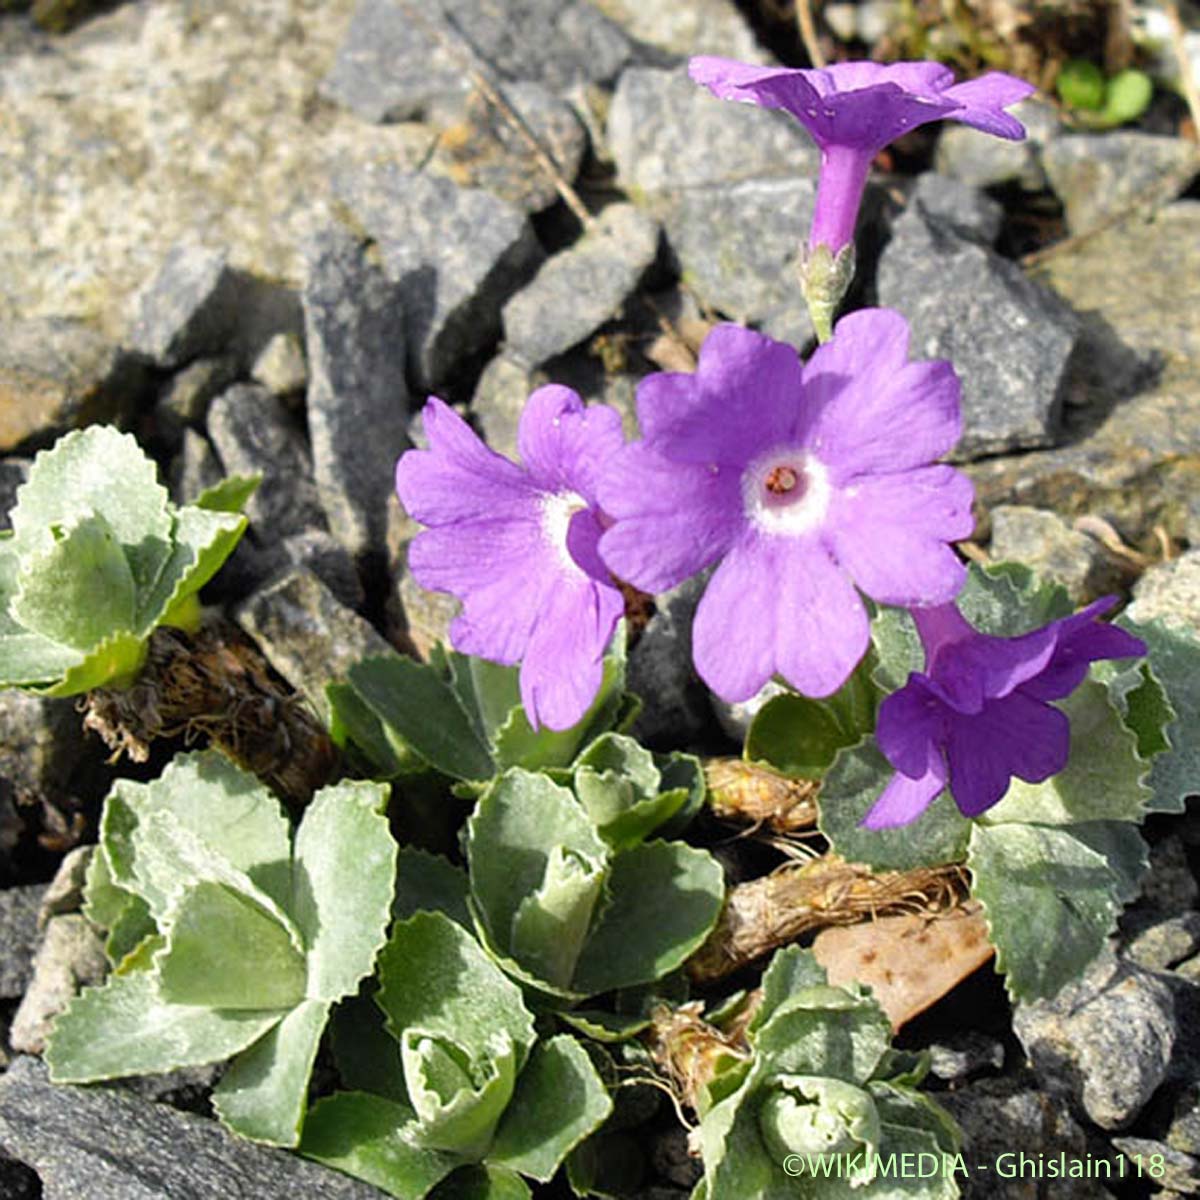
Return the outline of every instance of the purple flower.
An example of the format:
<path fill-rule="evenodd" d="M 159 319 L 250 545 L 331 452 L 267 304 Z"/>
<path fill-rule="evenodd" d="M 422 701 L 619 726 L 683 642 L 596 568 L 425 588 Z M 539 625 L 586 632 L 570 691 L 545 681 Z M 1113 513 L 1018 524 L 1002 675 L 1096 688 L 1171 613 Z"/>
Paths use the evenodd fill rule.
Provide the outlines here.
<path fill-rule="evenodd" d="M 1085 678 L 1091 661 L 1138 656 L 1147 653 L 1145 644 L 1124 630 L 1096 620 L 1117 602 L 1108 596 L 1076 614 L 1014 639 L 979 634 L 952 604 L 912 610 L 925 649 L 926 673 L 912 673 L 906 685 L 882 701 L 876 731 L 878 745 L 897 772 L 861 823 L 870 830 L 905 825 L 919 816 L 947 784 L 961 813 L 974 818 L 1001 800 L 1014 776 L 1036 784 L 1058 773 L 1067 764 L 1070 734 L 1068 717 L 1049 702 L 1067 697 Z"/>
<path fill-rule="evenodd" d="M 1019 140 L 1026 134 L 1022 125 L 1003 110 L 1036 90 L 1020 79 L 997 71 L 956 86 L 951 69 L 933 62 L 902 62 L 885 65 L 869 62 L 845 62 L 815 71 L 755 66 L 717 57 L 692 57 L 688 70 L 693 80 L 709 88 L 718 97 L 786 110 L 804 124 L 822 151 L 822 166 L 809 245 L 812 250 L 823 243 L 833 255 L 852 242 L 856 218 L 871 161 L 880 150 L 907 131 L 934 120 L 951 118 L 1006 139 Z"/>
<path fill-rule="evenodd" d="M 657 374 L 644 379 L 638 389 L 638 413 L 645 440 L 621 449 L 601 478 L 600 503 L 615 522 L 600 541 L 601 556 L 616 575 L 649 592 L 661 592 L 719 560 L 695 615 L 692 644 L 697 670 L 713 691 L 731 703 L 752 697 L 776 672 L 809 696 L 828 696 L 844 682 L 868 646 L 868 618 L 854 585 L 881 602 L 904 605 L 942 603 L 958 593 L 965 571 L 948 543 L 972 532 L 972 486 L 962 473 L 932 461 L 950 449 L 960 433 L 959 384 L 948 362 L 908 363 L 909 328 L 899 313 L 875 308 L 841 319 L 834 336 L 803 366 L 792 347 L 733 325 L 719 326 L 705 339 L 696 374 Z"/>
<path fill-rule="evenodd" d="M 520 692 L 530 724 L 561 731 L 577 723 L 592 702 L 601 683 L 603 654 L 623 610 L 623 598 L 596 552 L 603 521 L 596 499 L 600 465 L 623 445 L 619 413 L 603 405 L 586 409 L 578 395 L 563 386 L 546 386 L 531 394 L 520 420 L 518 439 L 523 468 L 491 451 L 447 405 L 431 396 L 422 414 L 430 450 L 405 452 L 396 466 L 396 491 L 409 514 L 430 528 L 416 536 L 409 549 L 408 564 L 415 580 L 426 589 L 454 594 L 464 606 L 449 630 L 456 650 L 507 665 L 520 662 Z"/>

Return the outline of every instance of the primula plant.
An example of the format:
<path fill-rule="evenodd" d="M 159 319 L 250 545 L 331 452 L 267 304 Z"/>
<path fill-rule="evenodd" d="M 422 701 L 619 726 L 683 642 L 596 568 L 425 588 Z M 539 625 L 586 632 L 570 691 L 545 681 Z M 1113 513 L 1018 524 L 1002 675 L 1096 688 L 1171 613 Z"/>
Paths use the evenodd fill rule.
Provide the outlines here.
<path fill-rule="evenodd" d="M 699 58 L 691 77 L 720 97 L 789 111 L 816 139 L 823 165 L 801 281 L 820 343 L 809 353 L 730 323 L 710 330 L 693 371 L 652 373 L 637 386 L 638 436 L 626 441 L 618 411 L 551 383 L 528 397 L 514 462 L 491 450 L 445 401 L 431 396 L 422 411 L 427 445 L 399 458 L 395 490 L 420 529 L 406 551 L 414 581 L 458 600 L 448 639 L 422 662 L 392 650 L 357 662 L 326 686 L 328 731 L 245 657 L 222 644 L 210 657 L 258 692 L 253 704 L 200 662 L 201 588 L 237 544 L 253 480 L 229 480 L 185 506 L 173 505 L 132 437 L 107 428 L 72 433 L 37 458 L 0 543 L 0 683 L 58 696 L 89 692 L 90 726 L 145 756 L 141 729 L 211 730 L 203 704 L 225 704 L 237 719 L 213 750 L 176 757 L 153 782 L 116 781 L 105 803 L 85 891 L 85 914 L 104 935 L 112 973 L 67 1004 L 45 1051 L 53 1079 L 81 1083 L 227 1061 L 212 1107 L 235 1133 L 302 1152 L 406 1200 L 526 1196 L 561 1170 L 577 1195 L 637 1196 L 640 1182 L 606 1178 L 628 1139 L 620 1089 L 652 1081 L 694 1116 L 702 1200 L 913 1194 L 888 1163 L 905 1154 L 931 1154 L 944 1164 L 923 1196 L 954 1197 L 960 1140 L 949 1117 L 917 1091 L 924 1061 L 889 1048 L 896 1013 L 858 984 L 833 987 L 809 950 L 780 949 L 756 989 L 750 970 L 803 932 L 939 897 L 930 914 L 983 921 L 1013 998 L 1051 997 L 1097 957 L 1147 864 L 1139 823 L 1200 790 L 1200 648 L 1190 633 L 1113 617 L 1115 596 L 1073 611 L 1064 594 L 1017 565 L 968 568 L 956 546 L 975 531 L 971 480 L 947 461 L 962 432 L 961 387 L 952 362 L 924 359 L 900 313 L 871 307 L 836 318 L 854 272 L 853 227 L 873 155 L 909 129 L 944 118 L 1013 140 L 1025 132 L 1008 109 L 1032 89 L 1002 73 L 960 84 L 935 63 L 841 63 L 822 71 L 790 70 Z M 689 651 L 698 678 L 720 703 L 752 711 L 739 772 L 634 737 L 640 702 L 626 691 L 626 657 L 651 598 L 699 577 Z M 761 790 L 744 806 L 769 855 L 782 844 L 795 860 L 727 887 L 711 820 L 737 811 L 736 789 Z M 163 662 L 181 670 L 193 708 L 163 707 Z M 792 880 L 809 899 L 766 903 L 760 884 Z M 720 1000 L 711 987 L 737 970 L 749 991 Z M 154 698 L 155 721 L 134 722 L 134 696 Z"/>

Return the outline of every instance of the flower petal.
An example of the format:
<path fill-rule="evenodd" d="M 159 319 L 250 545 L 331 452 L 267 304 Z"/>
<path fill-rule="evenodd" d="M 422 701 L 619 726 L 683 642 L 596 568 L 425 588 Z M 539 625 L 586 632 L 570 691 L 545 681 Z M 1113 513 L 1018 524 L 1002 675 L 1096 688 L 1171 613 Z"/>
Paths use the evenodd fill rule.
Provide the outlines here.
<path fill-rule="evenodd" d="M 410 516 L 426 525 L 443 525 L 454 521 L 523 515 L 534 501 L 535 486 L 518 466 L 487 448 L 469 426 L 442 401 L 431 396 L 422 412 L 429 450 L 411 450 L 402 455 L 396 466 L 396 487 L 399 499 Z"/>
<path fill-rule="evenodd" d="M 812 74 L 820 78 L 813 83 L 823 95 L 839 92 L 857 91 L 883 83 L 894 84 L 913 94 L 934 98 L 953 84 L 954 76 L 950 68 L 938 63 L 929 61 L 910 61 L 882 64 L 869 61 L 852 61 L 832 64 Z"/>
<path fill-rule="evenodd" d="M 857 593 L 815 540 L 749 535 L 734 545 L 714 574 L 698 606 L 693 626 L 693 654 L 697 671 L 714 693 L 731 704 L 753 697 L 776 671 L 803 694 L 819 697 L 831 694 L 844 682 L 864 654 L 869 641 L 869 622 Z"/>
<path fill-rule="evenodd" d="M 600 557 L 615 576 L 651 593 L 666 591 L 719 558 L 738 537 L 745 523 L 739 474 L 734 469 L 675 463 L 649 449 L 644 443 L 633 443 L 613 455 L 599 483 L 600 506 L 615 522 L 600 541 Z"/>
<path fill-rule="evenodd" d="M 861 476 L 847 487 L 833 490 L 827 517 L 827 535 L 837 558 L 860 589 L 882 603 L 908 607 L 936 605 L 953 599 L 965 582 L 965 568 L 947 543 L 969 536 L 974 525 L 971 509 L 973 486 L 967 477 L 949 466 L 936 465 L 890 475 Z"/>
<path fill-rule="evenodd" d="M 946 780 L 945 766 L 940 757 L 936 755 L 925 772 L 915 780 L 899 772 L 893 776 L 875 803 L 859 823 L 861 827 L 873 830 L 893 828 L 909 824 L 923 813 L 944 788 Z"/>
<path fill-rule="evenodd" d="M 703 341 L 695 374 L 671 373 L 650 375 L 639 384 L 637 394 L 638 420 L 647 443 L 664 456 L 680 462 L 743 466 L 761 451 L 793 438 L 802 408 L 802 367 L 795 348 L 734 324 L 716 325 Z"/>
<path fill-rule="evenodd" d="M 890 310 L 866 309 L 843 318 L 836 324 L 833 338 L 817 348 L 804 369 L 804 386 L 812 417 L 804 439 L 844 479 L 860 473 L 896 472 L 928 464 L 952 449 L 961 433 L 960 384 L 949 361 L 907 362 L 909 326 L 901 315 Z M 905 436 L 897 438 L 896 431 L 902 428 Z"/>
<path fill-rule="evenodd" d="M 1037 89 L 1025 81 L 1002 72 L 990 72 L 980 77 L 948 88 L 943 95 L 963 107 L 951 115 L 953 119 L 993 135 L 1012 140 L 1022 140 L 1026 135 L 1026 129 L 1017 119 L 1002 110 L 1030 96 Z"/>
<path fill-rule="evenodd" d="M 521 457 L 532 479 L 539 487 L 552 492 L 573 491 L 594 504 L 598 476 L 604 463 L 623 443 L 620 414 L 606 404 L 586 407 L 576 392 L 562 385 L 549 385 L 532 392 L 524 407 L 518 428 L 518 446 Z"/>
<path fill-rule="evenodd" d="M 1063 712 L 1017 691 L 1001 699 L 989 701 L 978 714 L 967 716 L 954 713 L 949 721 L 946 748 L 951 792 L 960 811 L 968 817 L 976 816 L 996 804 L 1004 795 L 1013 776 L 1032 782 L 1041 782 L 1066 767 L 1069 751 L 1070 733 L 1069 720 Z"/>
<path fill-rule="evenodd" d="M 929 688 L 929 681 L 925 676 L 913 673 L 905 685 L 886 697 L 880 705 L 875 732 L 876 741 L 884 755 L 896 770 L 913 779 L 921 777 L 930 768 L 931 756 L 941 760 L 937 749 L 945 739 L 946 715 L 939 699 Z"/>
<path fill-rule="evenodd" d="M 552 590 L 538 615 L 521 666 L 519 678 L 522 701 L 531 724 L 535 729 L 542 725 L 556 731 L 570 728 L 582 718 L 596 696 L 602 681 L 603 655 L 624 607 L 622 595 L 616 588 L 579 575 L 562 581 Z"/>

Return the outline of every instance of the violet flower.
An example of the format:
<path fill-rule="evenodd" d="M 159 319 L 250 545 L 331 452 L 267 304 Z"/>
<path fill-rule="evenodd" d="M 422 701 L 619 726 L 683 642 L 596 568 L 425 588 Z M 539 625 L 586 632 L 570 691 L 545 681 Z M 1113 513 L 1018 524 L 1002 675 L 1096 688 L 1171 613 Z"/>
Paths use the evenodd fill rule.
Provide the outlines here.
<path fill-rule="evenodd" d="M 853 275 L 853 239 L 857 216 L 872 159 L 885 146 L 913 128 L 938 119 L 953 119 L 1003 138 L 1020 140 L 1026 131 L 1005 109 L 1034 92 L 1032 85 L 1000 71 L 957 85 L 950 69 L 934 62 L 902 62 L 884 65 L 871 62 L 845 62 L 817 70 L 761 67 L 707 55 L 690 59 L 690 77 L 723 99 L 744 101 L 789 112 L 805 126 L 821 150 L 822 160 L 804 277 L 805 289 L 820 337 L 825 341 L 833 314 Z M 829 310 L 823 316 L 815 307 L 822 304 Z"/>
<path fill-rule="evenodd" d="M 431 396 L 422 414 L 430 450 L 405 452 L 396 467 L 396 491 L 409 514 L 428 527 L 409 546 L 408 564 L 415 580 L 426 589 L 454 594 L 464 607 L 449 629 L 456 650 L 507 665 L 520 662 L 520 693 L 530 724 L 561 731 L 579 722 L 600 688 L 604 652 L 623 610 L 623 597 L 596 553 L 603 522 L 596 500 L 598 469 L 624 444 L 619 413 L 605 405 L 585 408 L 579 396 L 567 388 L 551 384 L 531 394 L 519 422 L 518 445 L 524 468 L 495 453 L 442 401 Z"/>
<path fill-rule="evenodd" d="M 932 465 L 960 436 L 959 383 L 948 361 L 908 363 L 909 328 L 900 313 L 874 308 L 841 319 L 835 335 L 803 366 L 792 347 L 734 325 L 717 326 L 704 341 L 696 374 L 655 374 L 641 381 L 636 402 L 644 440 L 621 449 L 600 479 L 600 502 L 615 523 L 601 538 L 600 555 L 615 574 L 648 592 L 663 592 L 712 563 L 720 562 L 696 610 L 692 649 L 698 672 L 715 694 L 732 703 L 752 697 L 776 672 L 808 696 L 828 696 L 845 681 L 869 645 L 868 618 L 855 586 L 884 604 L 940 604 L 958 594 L 966 571 L 948 544 L 972 532 L 970 481 L 948 465 Z"/>
<path fill-rule="evenodd" d="M 1145 655 L 1146 644 L 1124 630 L 1096 620 L 1117 602 L 1108 596 L 1076 614 L 1014 639 L 979 634 L 951 604 L 912 611 L 926 654 L 926 673 L 912 673 L 906 685 L 886 698 L 880 708 L 876 732 L 878 745 L 897 772 L 861 823 L 868 829 L 881 829 L 907 824 L 919 816 L 947 784 L 961 813 L 974 818 L 1001 800 L 1014 776 L 1034 784 L 1049 778 L 1066 767 L 1070 736 L 1068 717 L 1049 702 L 1065 698 L 1085 679 L 1091 661 Z"/>

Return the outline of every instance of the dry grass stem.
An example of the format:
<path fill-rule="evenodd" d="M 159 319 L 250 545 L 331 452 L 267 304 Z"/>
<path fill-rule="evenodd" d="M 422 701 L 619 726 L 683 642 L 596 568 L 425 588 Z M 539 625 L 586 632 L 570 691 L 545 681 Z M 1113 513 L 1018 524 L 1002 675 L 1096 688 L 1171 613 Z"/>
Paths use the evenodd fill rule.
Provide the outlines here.
<path fill-rule="evenodd" d="M 726 1032 L 705 1021 L 701 1015 L 704 1006 L 699 1002 L 691 1002 L 674 1009 L 662 1004 L 652 1012 L 650 1028 L 644 1036 L 655 1066 L 667 1080 L 682 1106 L 695 1112 L 698 1108 L 698 1098 L 715 1076 L 735 1061 L 750 1057 L 743 1038 L 744 1022 L 735 1032 Z"/>
<path fill-rule="evenodd" d="M 829 853 L 808 862 L 788 863 L 768 876 L 735 886 L 728 894 L 718 924 L 706 942 L 686 964 L 692 980 L 703 985 L 720 979 L 817 928 L 857 923 L 865 918 L 897 913 L 936 913 L 953 906 L 966 893 L 964 870 L 956 865 L 900 871 L 873 872 L 865 866 L 847 863 Z"/>
<path fill-rule="evenodd" d="M 813 11 L 812 0 L 795 0 L 795 15 L 799 33 L 812 67 L 822 69 L 826 67 L 827 61 L 820 44 Z"/>
<path fill-rule="evenodd" d="M 791 779 L 767 767 L 732 758 L 707 760 L 704 766 L 710 812 L 719 818 L 748 824 L 755 828 L 765 827 L 776 833 L 787 834 L 810 829 L 817 820 L 816 797 L 819 785 L 812 781 Z"/>

